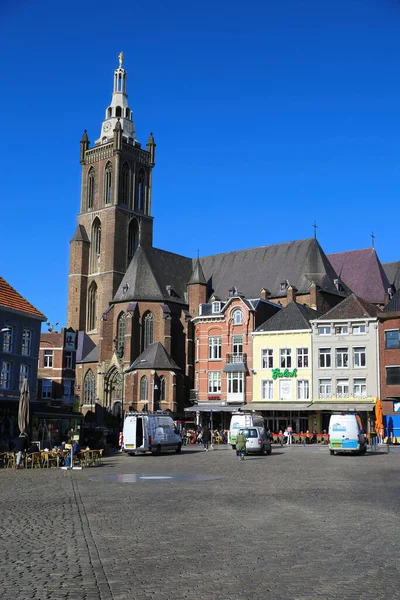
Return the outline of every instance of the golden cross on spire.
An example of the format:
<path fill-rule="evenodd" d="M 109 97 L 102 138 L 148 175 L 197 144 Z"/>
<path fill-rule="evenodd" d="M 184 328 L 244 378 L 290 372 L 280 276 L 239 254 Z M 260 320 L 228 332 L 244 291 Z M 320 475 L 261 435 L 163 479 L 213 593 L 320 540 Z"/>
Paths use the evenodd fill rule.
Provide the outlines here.
<path fill-rule="evenodd" d="M 122 51 L 121 51 L 118 56 L 119 62 L 119 67 L 122 68 L 122 64 L 124 59 L 124 55 Z"/>

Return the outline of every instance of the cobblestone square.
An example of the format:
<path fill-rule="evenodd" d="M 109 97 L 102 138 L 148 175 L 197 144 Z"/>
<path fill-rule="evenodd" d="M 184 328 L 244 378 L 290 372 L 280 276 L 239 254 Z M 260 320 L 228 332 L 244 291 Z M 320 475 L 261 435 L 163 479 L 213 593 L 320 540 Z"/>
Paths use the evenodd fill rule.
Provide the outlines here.
<path fill-rule="evenodd" d="M 283 600 L 374 599 L 400 598 L 398 548 L 399 542 L 400 454 L 395 451 L 359 456 L 330 456 L 326 446 L 285 448 L 274 447 L 272 457 L 251 456 L 241 463 L 230 448 L 225 447 L 204 453 L 200 447 L 184 449 L 181 455 L 170 454 L 138 457 L 116 456 L 105 459 L 102 467 L 74 471 L 50 470 L 0 470 L 1 545 L 0 600 L 121 600 L 174 599 L 228 600 L 244 598 Z M 190 482 L 156 479 L 122 483 L 90 480 L 105 475 L 134 473 L 149 476 L 167 474 L 216 475 L 223 479 Z"/>

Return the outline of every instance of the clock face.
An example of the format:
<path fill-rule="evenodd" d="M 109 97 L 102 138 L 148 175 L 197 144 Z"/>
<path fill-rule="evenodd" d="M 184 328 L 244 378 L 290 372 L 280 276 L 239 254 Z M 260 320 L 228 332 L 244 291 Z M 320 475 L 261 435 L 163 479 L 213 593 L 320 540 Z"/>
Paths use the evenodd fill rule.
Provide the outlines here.
<path fill-rule="evenodd" d="M 132 122 L 125 120 L 124 123 L 124 128 L 128 133 L 132 133 L 134 129 L 134 126 Z"/>
<path fill-rule="evenodd" d="M 104 131 L 108 131 L 111 127 L 111 123 L 108 121 L 104 123 L 103 128 Z"/>

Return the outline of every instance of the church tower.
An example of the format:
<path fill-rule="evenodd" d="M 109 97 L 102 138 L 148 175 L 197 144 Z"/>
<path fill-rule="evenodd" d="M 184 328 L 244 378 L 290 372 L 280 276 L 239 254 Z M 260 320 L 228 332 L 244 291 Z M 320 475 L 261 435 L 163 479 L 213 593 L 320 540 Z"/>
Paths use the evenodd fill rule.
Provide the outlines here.
<path fill-rule="evenodd" d="M 70 261 L 68 303 L 68 326 L 76 330 L 85 330 L 97 344 L 99 340 L 100 319 L 115 294 L 131 260 L 138 246 L 151 246 L 153 223 L 151 212 L 152 169 L 155 164 L 155 142 L 151 133 L 144 150 L 136 139 L 132 111 L 128 104 L 127 85 L 127 73 L 123 66 L 123 54 L 119 53 L 119 66 L 114 72 L 111 103 L 106 109 L 105 118 L 102 124 L 100 136 L 91 149 L 85 129 L 80 145 L 80 161 L 82 168 L 81 198 L 77 229 L 70 243 Z"/>

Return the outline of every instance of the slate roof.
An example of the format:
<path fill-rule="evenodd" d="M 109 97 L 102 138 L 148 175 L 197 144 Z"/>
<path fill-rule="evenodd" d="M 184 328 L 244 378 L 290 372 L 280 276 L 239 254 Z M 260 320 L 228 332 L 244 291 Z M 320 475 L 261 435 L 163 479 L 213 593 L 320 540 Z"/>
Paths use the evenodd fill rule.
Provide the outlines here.
<path fill-rule="evenodd" d="M 257 332 L 280 331 L 302 330 L 311 329 L 310 324 L 310 320 L 318 318 L 322 314 L 306 305 L 295 302 L 290 302 L 289 304 L 280 310 L 256 329 Z"/>
<path fill-rule="evenodd" d="M 320 321 L 342 319 L 357 319 L 377 317 L 381 312 L 375 305 L 370 303 L 359 297 L 353 293 L 346 298 L 318 319 Z"/>
<path fill-rule="evenodd" d="M 389 286 L 389 282 L 387 276 L 374 248 L 356 250 L 326 255 L 328 258 L 341 281 L 345 283 L 356 295 L 370 302 L 377 303 L 382 303 L 384 300 L 384 296 Z"/>
<path fill-rule="evenodd" d="M 141 369 L 176 370 L 181 370 L 167 352 L 161 342 L 155 342 L 147 347 L 125 372 Z"/>
<path fill-rule="evenodd" d="M 382 264 L 384 269 L 390 285 L 394 283 L 396 290 L 400 290 L 400 261 L 395 261 L 393 262 L 387 262 Z"/>
<path fill-rule="evenodd" d="M 11 309 L 39 319 L 45 322 L 46 318 L 45 315 L 38 310 L 9 284 L 4 278 L 0 277 L 0 308 L 2 307 L 7 309 Z"/>
<path fill-rule="evenodd" d="M 88 235 L 85 228 L 83 224 L 78 224 L 77 228 L 71 240 L 71 241 L 75 241 L 90 242 Z"/>
<path fill-rule="evenodd" d="M 193 268 L 192 259 L 155 248 L 139 246 L 134 255 L 115 295 L 113 302 L 128 301 L 145 299 L 150 300 L 174 301 L 183 304 L 187 304 L 186 293 L 186 286 L 191 277 Z M 170 285 L 170 292 L 167 290 Z"/>
<path fill-rule="evenodd" d="M 384 307 L 383 312 L 385 313 L 400 312 L 400 291 L 396 293 L 395 293 L 392 298 L 386 306 Z"/>
<path fill-rule="evenodd" d="M 194 259 L 193 264 L 194 263 L 191 277 L 188 283 L 188 285 L 193 284 L 206 284 L 206 280 L 201 266 L 200 260 L 197 258 L 198 259 Z"/>
<path fill-rule="evenodd" d="M 260 288 L 267 288 L 271 293 L 272 298 L 286 297 L 286 291 L 280 289 L 282 283 L 287 281 L 298 289 L 299 294 L 307 294 L 312 281 L 324 291 L 338 294 L 334 281 L 337 277 L 334 269 L 315 238 L 307 239 L 203 257 L 200 259 L 204 274 L 210 289 L 218 296 L 222 298 L 228 298 L 230 289 L 234 286 L 247 298 L 253 298 L 259 296 Z"/>
<path fill-rule="evenodd" d="M 76 358 L 76 363 L 87 362 L 97 362 L 98 352 L 98 348 L 89 336 L 83 331 L 78 331 L 77 343 Z M 94 360 L 87 360 L 92 357 Z"/>

